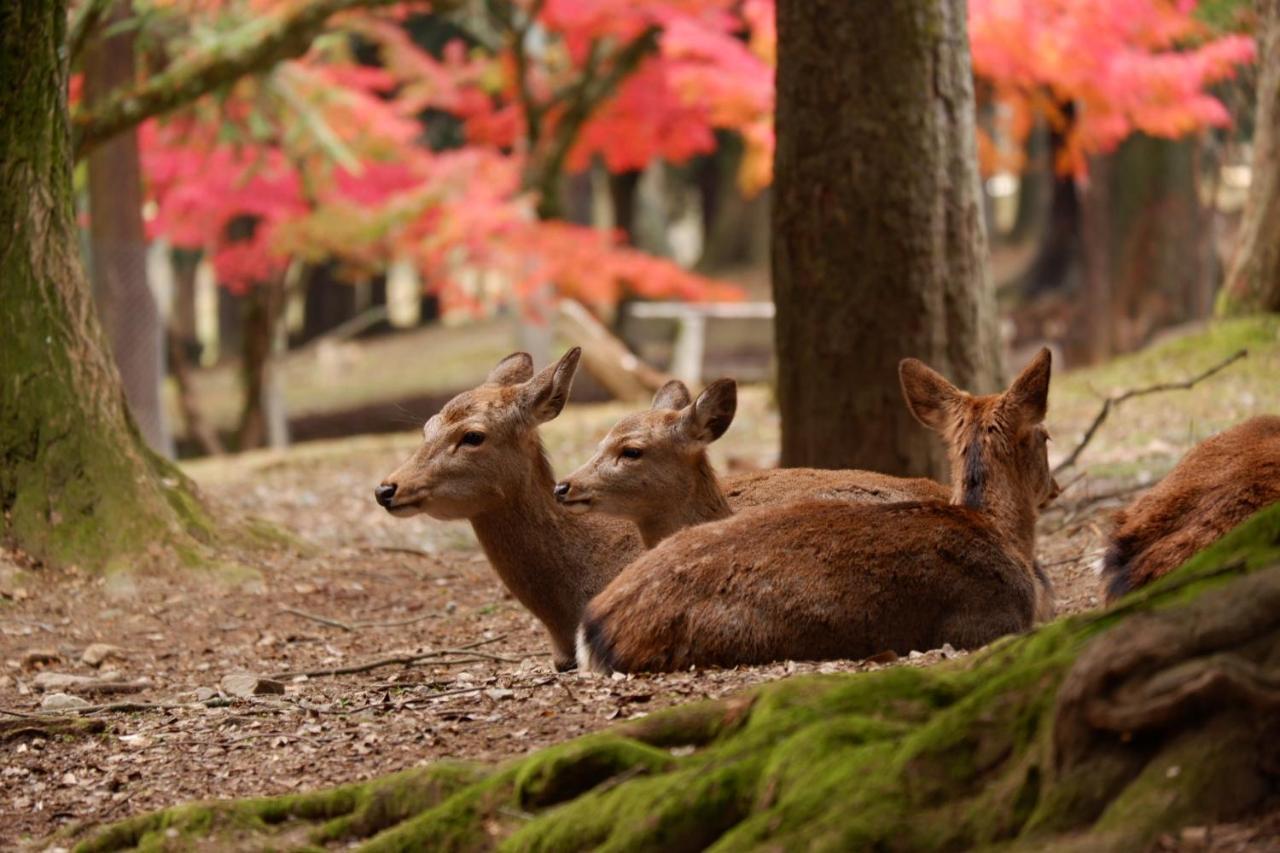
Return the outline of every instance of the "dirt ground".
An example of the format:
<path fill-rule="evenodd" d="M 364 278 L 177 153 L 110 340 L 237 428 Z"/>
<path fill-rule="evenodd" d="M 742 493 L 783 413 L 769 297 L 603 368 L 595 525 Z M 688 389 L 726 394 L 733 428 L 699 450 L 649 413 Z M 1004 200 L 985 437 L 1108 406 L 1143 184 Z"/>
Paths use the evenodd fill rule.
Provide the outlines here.
<path fill-rule="evenodd" d="M 505 592 L 464 523 L 392 519 L 373 504 L 371 487 L 415 445 L 414 434 L 300 446 L 289 453 L 262 453 L 192 465 L 190 471 L 216 504 L 270 520 L 296 534 L 302 546 L 239 554 L 239 569 L 181 573 L 145 571 L 104 576 L 29 568 L 0 550 L 0 721 L 17 721 L 0 739 L 0 848 L 46 845 L 48 834 L 196 798 L 275 794 L 369 777 L 447 757 L 494 761 L 680 702 L 721 695 L 793 673 L 932 664 L 956 652 L 926 649 L 894 664 L 826 662 L 609 679 L 553 671 L 540 625 Z M 1255 411 L 1280 410 L 1273 383 L 1278 354 L 1271 351 L 1213 389 L 1135 402 L 1109 420 L 1077 470 L 1064 473 L 1065 495 L 1041 517 L 1039 555 L 1056 585 L 1060 613 L 1080 612 L 1100 605 L 1092 563 L 1101 550 L 1109 513 L 1155 480 L 1196 440 Z M 89 736 L 44 736 L 21 728 L 50 691 L 40 689 L 53 673 L 93 679 L 66 689 L 93 704 L 123 706 L 79 713 L 103 727 Z M 751 389 L 718 457 L 721 468 L 769 463 L 778 430 L 763 390 Z M 573 406 L 544 432 L 558 472 L 572 469 L 627 406 Z M 1102 374 L 1063 382 L 1049 420 L 1064 456 L 1097 409 L 1096 395 L 1124 385 L 1096 387 Z M 220 689 L 224 677 L 241 671 L 274 678 L 282 692 L 235 698 Z M 1247 849 L 1267 849 L 1254 827 L 1236 828 L 1222 840 L 1245 838 Z M 93 643 L 116 647 L 97 668 L 81 660 Z M 1202 838 L 1173 839 L 1165 849 L 1192 849 Z M 329 675 L 318 672 L 363 667 L 363 671 Z M 1180 376 L 1177 359 L 1164 359 L 1173 375 Z M 413 663 L 372 663 L 419 656 Z"/>

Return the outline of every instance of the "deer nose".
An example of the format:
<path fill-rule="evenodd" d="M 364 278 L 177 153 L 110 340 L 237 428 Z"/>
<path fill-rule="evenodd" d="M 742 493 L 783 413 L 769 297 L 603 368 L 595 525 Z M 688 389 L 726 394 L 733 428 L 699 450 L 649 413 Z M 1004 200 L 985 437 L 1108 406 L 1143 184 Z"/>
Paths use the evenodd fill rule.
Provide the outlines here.
<path fill-rule="evenodd" d="M 385 508 L 389 508 L 396 493 L 398 487 L 393 483 L 384 483 L 377 486 L 374 490 L 375 498 L 378 504 Z"/>
<path fill-rule="evenodd" d="M 558 501 L 563 502 L 568 495 L 571 487 L 571 484 L 567 481 L 560 481 L 554 488 L 554 494 Z"/>

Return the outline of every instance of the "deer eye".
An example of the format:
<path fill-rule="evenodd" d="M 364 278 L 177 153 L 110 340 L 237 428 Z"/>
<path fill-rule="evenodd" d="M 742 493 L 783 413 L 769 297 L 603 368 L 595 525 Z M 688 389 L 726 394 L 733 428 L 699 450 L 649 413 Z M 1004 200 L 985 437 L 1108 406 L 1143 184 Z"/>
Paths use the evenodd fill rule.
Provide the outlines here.
<path fill-rule="evenodd" d="M 477 431 L 469 431 L 464 433 L 461 439 L 460 444 L 471 446 L 480 446 L 484 441 L 486 436 L 482 433 Z"/>
<path fill-rule="evenodd" d="M 633 447 L 626 447 L 621 450 L 620 455 L 623 458 L 633 460 L 641 458 L 643 454 L 641 449 Z"/>

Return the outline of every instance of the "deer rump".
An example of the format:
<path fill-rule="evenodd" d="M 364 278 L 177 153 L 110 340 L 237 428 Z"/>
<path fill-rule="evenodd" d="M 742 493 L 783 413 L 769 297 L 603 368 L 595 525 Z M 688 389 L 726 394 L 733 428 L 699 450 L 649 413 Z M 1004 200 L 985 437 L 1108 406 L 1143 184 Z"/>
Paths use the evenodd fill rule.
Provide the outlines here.
<path fill-rule="evenodd" d="M 1010 554 L 985 516 L 969 508 L 932 502 L 868 505 L 820 501 L 749 510 L 725 520 L 680 532 L 633 562 L 588 606 L 579 637 L 579 665 L 598 671 L 673 671 L 690 667 L 762 664 L 780 660 L 859 659 L 890 650 L 899 654 L 942 647 L 976 648 L 1006 634 L 1024 631 L 1033 624 L 1036 596 L 1032 569 Z"/>

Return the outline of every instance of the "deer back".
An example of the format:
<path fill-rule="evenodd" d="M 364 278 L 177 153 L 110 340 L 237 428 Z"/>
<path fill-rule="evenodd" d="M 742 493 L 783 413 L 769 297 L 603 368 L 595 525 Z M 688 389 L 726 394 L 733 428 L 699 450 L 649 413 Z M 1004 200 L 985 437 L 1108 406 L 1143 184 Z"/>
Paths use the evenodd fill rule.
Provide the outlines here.
<path fill-rule="evenodd" d="M 1280 500 L 1280 416 L 1258 416 L 1208 439 L 1191 449 L 1159 484 L 1116 514 L 1113 529 L 1101 567 L 1105 599 L 1110 602 L 1169 573 L 1259 510 Z"/>

